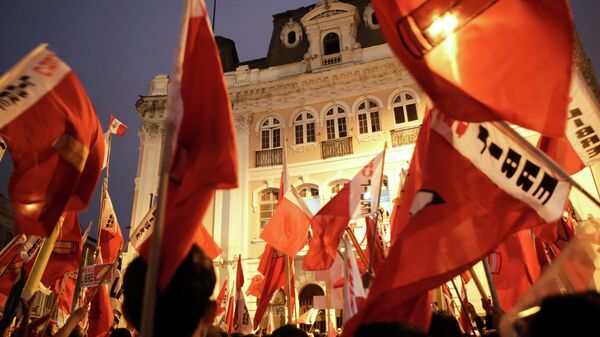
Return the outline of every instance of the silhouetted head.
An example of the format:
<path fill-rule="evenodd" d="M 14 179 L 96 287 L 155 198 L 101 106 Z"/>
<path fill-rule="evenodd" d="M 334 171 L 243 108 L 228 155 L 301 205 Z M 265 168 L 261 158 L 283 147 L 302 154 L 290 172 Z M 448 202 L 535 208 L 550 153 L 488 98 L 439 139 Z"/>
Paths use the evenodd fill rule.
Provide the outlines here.
<path fill-rule="evenodd" d="M 354 337 L 370 337 L 374 336 L 381 337 L 428 337 L 427 333 L 422 330 L 418 327 L 404 322 L 375 322 L 377 323 L 364 324 L 359 327 L 354 334 Z"/>
<path fill-rule="evenodd" d="M 542 300 L 540 307 L 540 311 L 530 318 L 528 329 L 528 333 L 530 337 L 552 336 L 583 336 L 590 335 L 590 332 L 597 331 L 598 320 L 600 317 L 600 294 L 594 290 L 582 293 L 561 295 L 548 297 Z"/>
<path fill-rule="evenodd" d="M 188 254 L 174 274 L 170 282 L 164 290 L 157 298 L 154 328 L 154 335 L 158 337 L 175 336 L 185 337 L 192 336 L 201 323 L 211 324 L 216 308 L 215 302 L 210 300 L 216 281 L 216 277 L 212 262 L 197 245 L 193 245 Z M 141 314 L 143 306 L 144 288 L 147 265 L 146 261 L 138 256 L 128 267 L 123 282 L 123 313 L 125 317 L 136 329 L 140 330 L 141 320 Z"/>
<path fill-rule="evenodd" d="M 432 314 L 432 317 L 429 330 L 429 335 L 432 337 L 460 337 L 462 334 L 459 324 L 455 317 L 445 312 L 437 311 Z"/>
<path fill-rule="evenodd" d="M 301 329 L 293 325 L 288 325 L 280 326 L 278 329 L 274 330 L 271 336 L 274 337 L 308 337 L 307 333 Z"/>

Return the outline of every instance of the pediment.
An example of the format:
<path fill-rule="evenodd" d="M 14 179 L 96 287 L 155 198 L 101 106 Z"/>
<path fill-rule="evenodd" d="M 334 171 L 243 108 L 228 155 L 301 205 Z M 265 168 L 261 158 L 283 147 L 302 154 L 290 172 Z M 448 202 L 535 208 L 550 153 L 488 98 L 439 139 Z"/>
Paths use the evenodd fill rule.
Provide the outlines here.
<path fill-rule="evenodd" d="M 301 22 L 305 24 L 311 21 L 319 20 L 320 19 L 338 15 L 343 16 L 344 14 L 349 15 L 353 15 L 356 11 L 356 7 L 350 4 L 334 1 L 325 1 L 319 4 L 318 4 L 301 19 Z"/>

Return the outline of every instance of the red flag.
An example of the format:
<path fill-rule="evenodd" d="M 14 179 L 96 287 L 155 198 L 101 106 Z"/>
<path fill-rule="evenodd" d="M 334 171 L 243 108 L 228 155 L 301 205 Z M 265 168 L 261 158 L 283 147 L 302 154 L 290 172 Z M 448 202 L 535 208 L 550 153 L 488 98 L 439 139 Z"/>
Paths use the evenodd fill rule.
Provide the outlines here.
<path fill-rule="evenodd" d="M 495 258 L 499 258 L 498 265 L 495 269 L 495 273 L 492 274 L 500 302 L 501 308 L 506 311 L 510 310 L 520 299 L 537 279 L 540 273 L 540 267 L 538 261 L 533 238 L 531 234 L 530 230 L 522 230 L 509 236 L 503 243 L 499 245 L 495 252 L 496 254 Z"/>
<path fill-rule="evenodd" d="M 402 319 L 395 313 L 404 309 L 407 300 L 424 293 L 463 271 L 489 253 L 511 233 L 523 227 L 534 225 L 543 221 L 529 205 L 510 196 L 495 184 L 477 167 L 459 152 L 438 132 L 439 128 L 431 126 L 436 116 L 427 114 L 418 138 L 410 169 L 407 184 L 414 184 L 411 190 L 418 191 L 409 198 L 403 198 L 409 194 L 404 194 L 400 202 L 410 205 L 406 214 L 400 214 L 395 219 L 404 219 L 407 224 L 393 224 L 398 228 L 403 228 L 394 241 L 388 257 L 382 265 L 372 286 L 364 308 L 356 317 L 363 323 L 378 321 L 392 321 Z M 464 141 L 468 140 L 471 125 L 451 123 L 453 133 L 457 127 L 462 128 Z M 502 151 L 507 147 L 494 144 Z M 550 192 L 550 199 L 557 196 Z"/>
<path fill-rule="evenodd" d="M 117 119 L 112 115 L 110 116 L 109 125 L 109 130 L 111 134 L 114 134 L 118 136 L 124 136 L 126 131 L 128 127 Z"/>
<path fill-rule="evenodd" d="M 249 296 L 254 296 L 258 298 L 260 295 L 262 291 L 262 289 L 264 285 L 264 276 L 260 274 L 256 274 L 252 279 L 250 285 L 246 291 L 246 295 Z"/>
<path fill-rule="evenodd" d="M 0 294 L 8 295 L 18 276 L 23 263 L 20 252 L 26 240 L 26 236 L 21 234 L 13 238 L 2 250 L 2 255 L 0 255 Z"/>
<path fill-rule="evenodd" d="M 83 248 L 81 244 L 81 232 L 79 220 L 76 212 L 65 212 L 65 218 L 60 232 L 42 278 L 42 283 L 47 286 L 51 286 L 54 281 L 58 279 L 62 280 L 63 276 L 68 272 L 78 270 L 82 256 Z M 29 270 L 33 267 L 33 263 L 29 263 L 26 268 Z"/>
<path fill-rule="evenodd" d="M 203 0 L 187 0 L 178 56 L 175 62 L 174 72 L 169 93 L 169 118 L 178 128 L 176 140 L 172 145 L 175 151 L 170 170 L 170 179 L 167 193 L 164 235 L 162 241 L 159 285 L 162 290 L 167 285 L 176 269 L 189 251 L 192 244 L 197 243 L 211 259 L 219 254 L 220 250 L 201 222 L 216 189 L 228 189 L 237 187 L 237 152 L 233 119 L 227 88 L 224 79 L 219 54 L 208 19 L 206 7 Z M 142 255 L 147 257 L 148 252 L 147 245 L 142 250 Z"/>
<path fill-rule="evenodd" d="M 241 291 L 242 288 L 244 284 L 244 276 L 242 264 L 241 260 L 241 256 L 240 254 L 238 261 L 238 263 L 236 273 L 236 289 L 238 292 Z"/>
<path fill-rule="evenodd" d="M 117 217 L 115 212 L 108 192 L 105 193 L 104 208 L 101 215 L 100 234 L 100 248 L 103 260 L 107 263 L 111 263 L 117 259 L 119 254 L 120 249 L 124 248 L 124 240 Z"/>
<path fill-rule="evenodd" d="M 71 312 L 71 307 L 75 290 L 77 277 L 76 273 L 72 273 L 68 272 L 66 277 L 64 285 L 61 292 L 61 286 L 63 282 L 63 278 L 56 279 L 53 283 L 51 288 L 54 293 L 59 294 L 58 301 L 58 309 L 67 314 Z"/>
<path fill-rule="evenodd" d="M 109 293 L 106 285 L 100 285 L 100 289 L 92 301 L 91 307 L 88 315 L 89 325 L 87 333 L 88 337 L 100 337 L 109 336 L 111 327 L 113 323 L 113 310 L 110 301 Z"/>
<path fill-rule="evenodd" d="M 260 234 L 261 238 L 270 245 L 281 252 L 293 258 L 302 248 L 306 243 L 310 221 L 312 214 L 298 193 L 292 185 L 279 203 L 274 213 L 264 229 Z"/>
<path fill-rule="evenodd" d="M 544 152 L 565 170 L 568 174 L 572 175 L 582 170 L 585 166 L 574 150 L 566 137 L 550 138 L 552 137 L 541 136 L 538 142 L 537 147 Z"/>
<path fill-rule="evenodd" d="M 215 317 L 217 317 L 223 313 L 225 312 L 227 304 L 228 288 L 228 279 L 225 279 L 222 285 L 220 290 L 216 301 L 219 306 L 218 305 L 217 311 Z"/>
<path fill-rule="evenodd" d="M 375 236 L 375 242 L 373 239 L 373 234 L 375 230 L 375 225 L 377 220 L 375 216 L 372 215 L 365 218 L 366 226 L 367 243 L 366 256 L 370 259 L 373 255 L 373 261 L 371 263 L 376 274 L 379 267 L 383 262 L 387 255 L 387 246 L 385 242 L 382 234 L 379 227 L 377 227 L 377 233 Z M 371 252 L 375 249 L 374 253 Z"/>
<path fill-rule="evenodd" d="M 380 185 L 384 162 L 384 151 L 378 154 L 357 173 L 349 183 L 322 208 L 311 220 L 312 235 L 309 245 L 309 249 L 303 261 L 303 269 L 308 270 L 321 270 L 328 269 L 333 264 L 340 241 L 350 219 L 354 219 L 366 216 L 377 211 L 379 203 Z"/>
<path fill-rule="evenodd" d="M 573 52 L 573 35 L 570 11 L 565 0 L 524 1 L 517 0 L 483 1 L 387 0 L 374 0 L 373 4 L 385 38 L 396 55 L 430 97 L 436 106 L 456 120 L 475 122 L 497 120 L 505 120 L 548 135 L 559 136 L 564 133 L 567 98 L 570 83 Z"/>
<path fill-rule="evenodd" d="M 269 305 L 274 293 L 286 284 L 285 269 L 285 256 L 281 254 L 267 244 L 259 265 L 259 271 L 265 275 L 264 284 L 258 301 L 254 319 L 254 328 L 256 329 L 259 325 Z M 261 263 L 265 269 L 260 269 Z"/>
<path fill-rule="evenodd" d="M 0 131 L 10 150 L 14 168 L 9 184 L 9 192 L 15 214 L 15 226 L 17 232 L 45 237 L 49 236 L 63 211 L 73 211 L 85 208 L 95 188 L 101 169 L 104 150 L 101 128 L 93 107 L 75 73 L 53 53 L 47 50 L 45 45 L 40 45 L 0 79 L 0 90 L 5 98 L 0 98 Z"/>

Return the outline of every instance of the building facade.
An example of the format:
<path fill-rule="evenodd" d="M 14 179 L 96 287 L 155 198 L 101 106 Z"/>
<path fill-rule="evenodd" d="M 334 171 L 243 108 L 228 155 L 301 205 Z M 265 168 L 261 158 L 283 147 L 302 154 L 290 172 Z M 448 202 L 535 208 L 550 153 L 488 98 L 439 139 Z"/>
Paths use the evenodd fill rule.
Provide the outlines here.
<path fill-rule="evenodd" d="M 428 99 L 408 72 L 396 59 L 384 40 L 370 2 L 365 0 L 329 1 L 273 15 L 273 30 L 267 57 L 239 63 L 234 42 L 225 38 L 217 37 L 233 110 L 237 136 L 240 188 L 228 191 L 218 191 L 203 223 L 224 251 L 215 263 L 218 269 L 219 286 L 235 264 L 238 256 L 242 255 L 247 287 L 255 273 L 265 244 L 258 236 L 275 210 L 278 198 L 284 148 L 286 153 L 289 182 L 294 185 L 314 213 L 335 195 L 343 185 L 348 181 L 387 144 L 381 206 L 389 211 L 400 186 L 400 171 L 408 166 Z M 158 167 L 163 138 L 168 79 L 167 75 L 158 75 L 152 80 L 148 94 L 137 101 L 136 107 L 143 121 L 143 128 L 139 130 L 140 150 L 131 225 L 135 228 L 147 212 L 158 187 Z M 301 313 L 313 305 L 313 295 L 323 295 L 325 284 L 312 273 L 301 270 L 305 247 L 295 259 L 295 287 L 298 297 L 296 312 Z M 350 224 L 359 240 L 364 240 L 364 223 L 359 220 Z M 276 317 L 284 318 L 284 300 L 281 296 L 273 308 Z M 595 188 L 594 177 L 587 168 L 582 180 Z M 252 315 L 256 299 L 251 297 L 247 299 Z M 531 133 L 524 133 L 533 139 L 538 136 Z M 384 219 L 384 231 L 388 228 Z"/>

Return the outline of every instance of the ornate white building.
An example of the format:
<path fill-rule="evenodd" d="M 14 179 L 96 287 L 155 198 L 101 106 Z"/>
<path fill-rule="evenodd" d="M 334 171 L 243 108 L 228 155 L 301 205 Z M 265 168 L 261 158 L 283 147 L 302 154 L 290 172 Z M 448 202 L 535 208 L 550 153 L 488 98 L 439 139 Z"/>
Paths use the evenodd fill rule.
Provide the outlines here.
<path fill-rule="evenodd" d="M 272 35 L 267 57 L 239 63 L 233 40 L 217 37 L 233 108 L 237 137 L 240 187 L 233 191 L 218 191 L 204 223 L 223 251 L 217 263 L 220 281 L 224 279 L 238 256 L 242 255 L 247 288 L 256 270 L 265 245 L 258 235 L 276 208 L 284 145 L 286 150 L 290 180 L 315 213 L 365 164 L 388 143 L 384 172 L 385 176 L 382 206 L 388 209 L 398 190 L 400 170 L 408 166 L 427 99 L 415 81 L 399 63 L 385 43 L 369 0 L 330 1 L 288 11 L 274 15 Z M 134 229 L 146 213 L 158 186 L 158 166 L 162 142 L 168 80 L 167 75 L 158 75 L 152 80 L 148 94 L 139 99 L 136 105 L 144 126 L 139 130 L 140 150 L 131 225 Z M 296 274 L 295 287 L 298 295 L 297 312 L 312 304 L 312 295 L 323 295 L 324 283 L 315 279 L 314 273 L 302 271 L 303 249 L 295 259 Z M 359 240 L 364 238 L 364 229 L 360 221 L 352 225 Z M 256 298 L 250 297 L 248 301 L 253 313 Z M 585 179 L 593 179 L 589 171 Z"/>

